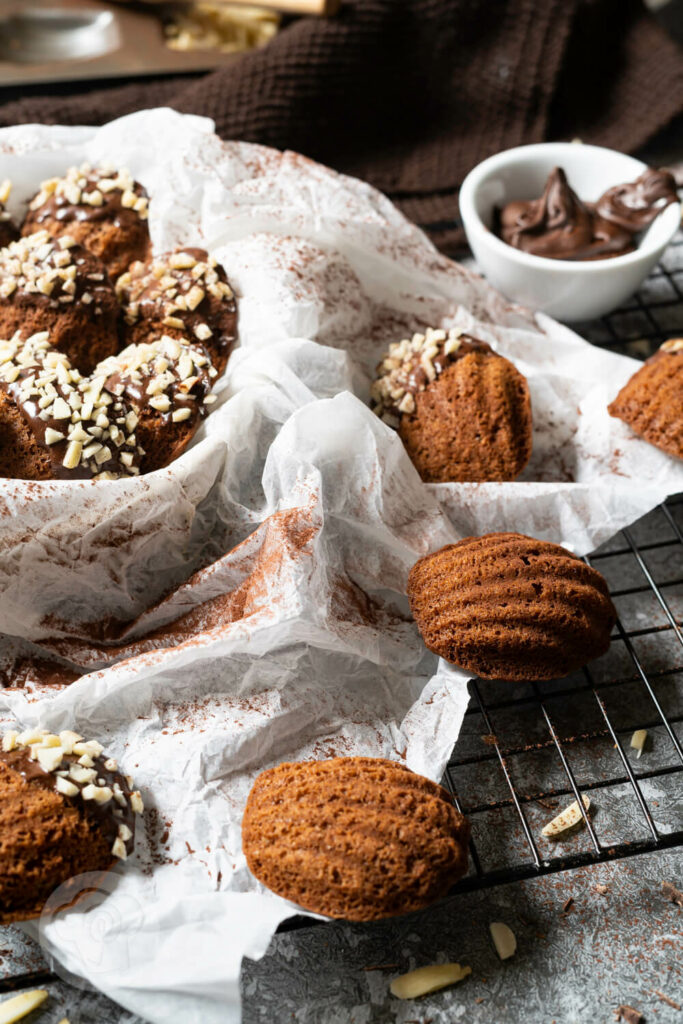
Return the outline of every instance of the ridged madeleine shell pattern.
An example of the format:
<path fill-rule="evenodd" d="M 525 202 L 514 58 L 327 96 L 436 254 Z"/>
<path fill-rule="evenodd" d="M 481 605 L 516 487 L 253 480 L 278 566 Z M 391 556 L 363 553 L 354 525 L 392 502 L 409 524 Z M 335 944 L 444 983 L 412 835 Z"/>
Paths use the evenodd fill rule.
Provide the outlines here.
<path fill-rule="evenodd" d="M 673 456 L 683 459 L 683 349 L 672 353 L 659 351 L 632 376 L 608 408 L 610 415 L 625 421 L 634 432 L 653 445 Z"/>
<path fill-rule="evenodd" d="M 529 461 L 532 449 L 532 423 L 530 397 L 526 380 L 510 361 L 493 353 L 471 352 L 451 364 L 424 390 L 415 395 L 416 413 L 401 417 L 399 432 L 408 453 L 423 480 L 430 482 L 468 481 L 499 481 L 514 480 Z"/>
<path fill-rule="evenodd" d="M 427 647 L 445 659 L 483 678 L 515 680 L 543 680 L 561 677 L 606 652 L 617 616 L 603 576 L 561 546 L 514 533 L 495 533 L 468 538 L 419 559 L 409 574 L 408 593 L 412 612 Z"/>
<path fill-rule="evenodd" d="M 247 802 L 242 825 L 243 848 L 251 873 L 272 891 L 306 909 L 331 917 L 359 921 L 379 919 L 423 908 L 445 894 L 466 871 L 469 827 L 442 787 L 396 763 L 385 759 L 353 757 L 298 763 L 284 763 L 258 775 Z"/>

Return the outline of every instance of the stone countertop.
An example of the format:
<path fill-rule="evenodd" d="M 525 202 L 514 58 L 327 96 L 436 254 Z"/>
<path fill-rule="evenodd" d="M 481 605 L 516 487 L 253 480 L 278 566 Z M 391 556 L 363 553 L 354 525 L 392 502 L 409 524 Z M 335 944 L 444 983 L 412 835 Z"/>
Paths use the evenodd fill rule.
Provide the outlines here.
<path fill-rule="evenodd" d="M 244 1024 L 419 1024 L 448 1024 L 460 1020 L 471 1024 L 611 1024 L 616 1007 L 625 1003 L 640 1011 L 648 1024 L 679 1024 L 683 1015 L 663 997 L 683 1005 L 681 909 L 662 894 L 661 882 L 683 879 L 683 850 L 643 854 L 635 858 L 455 896 L 422 913 L 371 925 L 312 925 L 275 936 L 265 957 L 259 962 L 246 961 L 243 968 Z M 97 994 L 80 992 L 59 981 L 47 984 L 51 996 L 43 1011 L 35 1015 L 36 1024 L 57 1024 L 65 1014 L 72 1024 L 137 1024 L 140 1020 Z M 389 982 L 394 976 L 418 966 L 453 960 L 471 966 L 473 974 L 460 984 L 419 1000 L 402 1002 L 389 995 Z M 518 939 L 517 953 L 510 961 L 499 961 L 489 938 L 488 923 L 497 920 L 509 924 Z M 39 963 L 40 950 L 24 945 L 23 964 Z M 574 903 L 562 913 L 570 896 Z"/>

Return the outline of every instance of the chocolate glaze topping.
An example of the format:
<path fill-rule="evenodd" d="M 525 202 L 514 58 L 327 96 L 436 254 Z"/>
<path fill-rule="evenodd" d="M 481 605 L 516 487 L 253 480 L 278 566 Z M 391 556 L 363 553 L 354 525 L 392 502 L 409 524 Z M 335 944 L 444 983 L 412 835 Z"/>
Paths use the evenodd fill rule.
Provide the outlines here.
<path fill-rule="evenodd" d="M 187 247 L 169 253 L 165 253 L 143 262 L 137 261 L 117 280 L 116 291 L 123 308 L 125 323 L 132 326 L 142 321 L 158 323 L 168 331 L 180 331 L 191 339 L 205 343 L 218 369 L 222 370 L 236 338 L 236 303 L 224 269 L 204 249 Z"/>
<path fill-rule="evenodd" d="M 52 348 L 46 331 L 22 341 L 20 334 L 0 345 L 0 391 L 9 394 L 38 442 L 49 454 L 54 476 L 61 479 L 138 475 L 142 450 L 136 440 L 137 414 L 105 389 L 103 376 L 83 377 L 69 362 L 65 355 Z"/>
<path fill-rule="evenodd" d="M 626 254 L 636 248 L 636 235 L 651 223 L 670 203 L 678 201 L 675 181 L 670 172 L 648 169 L 636 181 L 608 189 L 596 203 L 583 202 L 570 187 L 564 171 L 558 167 L 549 175 L 542 197 L 535 200 L 510 202 L 496 214 L 494 228 L 499 237 L 512 246 L 526 252 L 548 258 L 570 260 L 590 260 L 608 258 Z"/>
<path fill-rule="evenodd" d="M 133 179 L 128 171 L 102 167 L 94 169 L 85 164 L 77 168 L 71 168 L 62 179 L 49 179 L 41 184 L 41 190 L 30 204 L 30 219 L 33 224 L 40 224 L 47 220 L 56 220 L 61 222 L 78 221 L 107 221 L 118 227 L 126 227 L 148 217 L 148 196 L 144 187 Z"/>

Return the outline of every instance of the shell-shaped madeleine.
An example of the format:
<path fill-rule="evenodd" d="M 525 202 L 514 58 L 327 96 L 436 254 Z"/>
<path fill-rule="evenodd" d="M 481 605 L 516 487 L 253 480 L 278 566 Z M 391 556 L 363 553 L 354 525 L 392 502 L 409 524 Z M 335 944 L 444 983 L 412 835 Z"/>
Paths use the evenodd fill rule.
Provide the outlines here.
<path fill-rule="evenodd" d="M 518 680 L 541 680 L 561 677 L 606 652 L 617 616 L 603 576 L 561 546 L 514 533 L 494 533 L 462 540 L 421 558 L 409 574 L 408 593 L 412 612 L 427 647 L 445 659 L 483 678 Z"/>
<path fill-rule="evenodd" d="M 298 763 L 284 763 L 258 775 L 247 801 L 242 827 L 243 847 L 251 873 L 269 889 L 313 912 L 354 921 L 378 919 L 422 908 L 444 895 L 466 871 L 469 827 L 442 787 L 396 763 L 385 759 L 353 757 Z"/>
<path fill-rule="evenodd" d="M 608 408 L 609 414 L 624 421 L 634 432 L 653 445 L 673 456 L 683 459 L 683 339 L 672 339 L 664 344 L 628 381 Z"/>
<path fill-rule="evenodd" d="M 526 380 L 510 361 L 492 352 L 473 351 L 454 361 L 425 388 L 415 395 L 415 414 L 401 417 L 399 432 L 410 457 L 423 479 L 430 482 L 467 481 L 499 481 L 514 480 L 528 462 L 532 448 L 532 422 L 529 392 Z"/>

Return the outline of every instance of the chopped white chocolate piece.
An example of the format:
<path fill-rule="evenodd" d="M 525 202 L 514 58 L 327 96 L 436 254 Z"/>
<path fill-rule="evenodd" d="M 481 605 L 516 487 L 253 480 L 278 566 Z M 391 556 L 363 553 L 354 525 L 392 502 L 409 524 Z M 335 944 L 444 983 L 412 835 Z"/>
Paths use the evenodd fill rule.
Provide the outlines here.
<path fill-rule="evenodd" d="M 69 780 L 68 778 L 57 776 L 55 780 L 55 788 L 61 793 L 66 796 L 72 797 L 79 795 L 79 787 Z"/>
<path fill-rule="evenodd" d="M 125 843 L 118 835 L 112 846 L 112 854 L 116 857 L 122 860 L 127 859 L 127 852 Z"/>
<path fill-rule="evenodd" d="M 2 751 L 8 752 L 16 748 L 16 742 L 18 734 L 15 730 L 9 730 L 3 735 L 2 742 Z"/>
<path fill-rule="evenodd" d="M 134 791 L 130 793 L 129 801 L 130 799 L 130 805 L 135 814 L 142 814 L 144 810 L 144 805 L 139 791 Z"/>
<path fill-rule="evenodd" d="M 59 740 L 65 754 L 72 754 L 74 744 L 82 741 L 83 737 L 79 734 L 71 730 L 64 730 L 59 733 Z"/>

